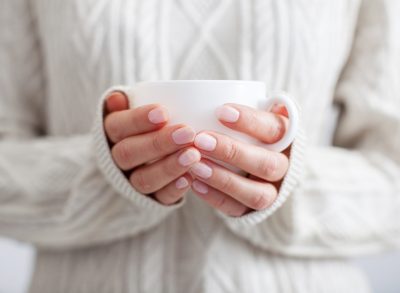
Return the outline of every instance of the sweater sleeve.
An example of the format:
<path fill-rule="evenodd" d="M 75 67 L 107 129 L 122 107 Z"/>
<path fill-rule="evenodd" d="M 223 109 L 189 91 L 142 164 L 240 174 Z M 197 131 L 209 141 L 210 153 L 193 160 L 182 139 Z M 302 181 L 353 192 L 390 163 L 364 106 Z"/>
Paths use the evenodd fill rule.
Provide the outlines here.
<path fill-rule="evenodd" d="M 154 227 L 173 211 L 181 206 L 183 202 L 170 206 L 164 206 L 134 190 L 124 175 L 113 162 L 103 127 L 103 101 L 107 93 L 100 99 L 92 133 L 65 137 L 51 137 L 38 135 L 43 132 L 43 110 L 46 98 L 43 88 L 44 78 L 40 58 L 41 52 L 30 7 L 27 0 L 0 0 L 0 68 L 0 204 L 0 235 L 32 243 L 40 247 L 59 249 L 85 246 L 108 242 L 131 236 Z M 119 87 L 110 90 L 125 90 Z"/>
<path fill-rule="evenodd" d="M 272 252 L 301 257 L 322 257 L 349 256 L 376 252 L 400 246 L 400 91 L 399 87 L 400 75 L 399 17 L 395 14 L 400 10 L 399 1 L 383 0 L 379 1 L 369 0 L 362 3 L 352 50 L 337 87 L 335 101 L 342 109 L 334 140 L 334 146 L 328 147 L 308 145 L 304 149 L 301 134 L 292 146 L 291 166 L 281 187 L 277 201 L 271 208 L 236 218 L 220 215 L 232 231 L 257 246 Z"/>

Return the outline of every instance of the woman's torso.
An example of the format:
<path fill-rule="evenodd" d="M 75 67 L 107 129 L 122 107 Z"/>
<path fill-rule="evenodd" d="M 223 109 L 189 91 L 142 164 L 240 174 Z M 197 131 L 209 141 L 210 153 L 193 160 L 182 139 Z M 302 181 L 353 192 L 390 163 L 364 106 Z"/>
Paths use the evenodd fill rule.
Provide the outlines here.
<path fill-rule="evenodd" d="M 311 144 L 324 144 L 330 138 L 324 135 L 329 118 L 335 86 L 350 49 L 360 0 L 317 1 L 265 0 L 141 0 L 33 0 L 33 10 L 36 15 L 43 56 L 47 95 L 46 126 L 48 135 L 72 135 L 89 131 L 100 94 L 112 84 L 131 84 L 143 80 L 168 79 L 253 79 L 265 81 L 269 89 L 288 90 L 297 100 L 306 114 L 303 121 Z M 362 278 L 357 271 L 340 260 L 319 260 L 293 259 L 270 254 L 233 235 L 212 211 L 196 198 L 189 195 L 187 204 L 159 226 L 136 237 L 99 247 L 63 252 L 39 251 L 32 289 L 35 292 L 76 292 L 304 292 L 362 292 L 366 290 Z"/>

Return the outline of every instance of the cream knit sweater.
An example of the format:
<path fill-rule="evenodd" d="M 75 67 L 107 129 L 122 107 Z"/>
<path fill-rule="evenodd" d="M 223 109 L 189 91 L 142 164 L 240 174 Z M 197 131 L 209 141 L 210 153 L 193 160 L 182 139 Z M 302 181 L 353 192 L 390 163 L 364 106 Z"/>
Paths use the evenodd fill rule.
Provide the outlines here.
<path fill-rule="evenodd" d="M 319 292 L 368 292 L 368 286 L 360 273 L 345 261 L 344 257 L 377 252 L 398 246 L 400 241 L 400 40 L 399 1 L 379 0 L 292 1 L 288 0 L 0 0 L 0 234 L 31 243 L 39 248 L 31 292 L 166 292 L 170 293 L 269 292 Z M 295 97 L 303 112 L 303 129 L 292 146 L 291 164 L 276 202 L 271 208 L 236 218 L 219 214 L 189 193 L 183 202 L 173 206 L 164 206 L 135 191 L 112 162 L 102 126 L 102 97 L 109 87 L 117 84 L 134 85 L 136 81 L 157 79 L 253 79 L 265 81 L 270 89 L 289 91 Z M 335 107 L 341 115 L 333 115 Z M 308 137 L 306 144 L 302 132 Z"/>

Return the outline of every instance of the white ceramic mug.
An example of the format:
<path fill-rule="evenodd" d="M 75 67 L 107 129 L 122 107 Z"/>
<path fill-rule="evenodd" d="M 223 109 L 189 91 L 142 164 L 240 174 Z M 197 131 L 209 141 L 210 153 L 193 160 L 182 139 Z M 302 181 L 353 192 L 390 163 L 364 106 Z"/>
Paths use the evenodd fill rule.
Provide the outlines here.
<path fill-rule="evenodd" d="M 204 130 L 210 130 L 220 132 L 242 141 L 263 146 L 270 150 L 280 152 L 287 148 L 293 141 L 297 131 L 299 118 L 297 106 L 291 98 L 285 93 L 273 93 L 268 96 L 265 83 L 258 81 L 224 80 L 171 80 L 169 81 L 162 81 L 140 82 L 132 89 L 130 103 L 136 107 L 147 104 L 156 103 L 166 106 L 170 115 L 170 119 L 169 124 L 174 124 L 183 123 L 192 127 L 198 132 Z M 274 104 L 283 104 L 287 109 L 289 116 L 289 126 L 283 138 L 277 142 L 272 144 L 265 144 L 251 137 L 228 128 L 221 124 L 218 120 L 215 114 L 215 109 L 226 103 L 236 103 L 259 109 L 269 110 Z"/>

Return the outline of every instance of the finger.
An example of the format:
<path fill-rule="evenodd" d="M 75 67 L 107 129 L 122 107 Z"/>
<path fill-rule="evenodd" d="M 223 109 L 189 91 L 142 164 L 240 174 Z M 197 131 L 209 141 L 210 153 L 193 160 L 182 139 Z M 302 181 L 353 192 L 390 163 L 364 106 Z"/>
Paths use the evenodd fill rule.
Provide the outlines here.
<path fill-rule="evenodd" d="M 137 108 L 110 113 L 105 119 L 104 125 L 107 135 L 112 142 L 116 143 L 128 137 L 156 130 L 164 126 L 168 120 L 168 112 L 166 108 L 157 104 L 151 104 L 143 106 Z"/>
<path fill-rule="evenodd" d="M 130 181 L 133 187 L 140 192 L 146 194 L 152 193 L 162 188 L 188 171 L 192 165 L 200 161 L 201 155 L 199 151 L 192 147 L 188 148 L 168 156 L 151 164 L 140 167 L 133 171 L 130 177 Z"/>
<path fill-rule="evenodd" d="M 272 107 L 270 111 L 276 114 L 281 115 L 287 117 L 289 116 L 289 114 L 286 107 L 284 105 L 278 104 Z"/>
<path fill-rule="evenodd" d="M 273 152 L 261 147 L 241 142 L 234 139 L 226 135 L 214 132 L 202 132 L 195 136 L 194 144 L 202 153 L 210 157 L 227 163 L 265 180 L 273 182 L 281 180 L 286 173 L 289 165 L 288 157 L 281 153 Z"/>
<path fill-rule="evenodd" d="M 265 182 L 259 182 L 241 176 L 227 169 L 208 160 L 203 160 L 193 166 L 190 171 L 197 179 L 218 190 L 229 195 L 251 209 L 258 210 L 264 209 L 270 206 L 275 200 L 277 196 L 277 190 L 272 184 Z"/>
<path fill-rule="evenodd" d="M 116 91 L 112 93 L 107 97 L 106 102 L 106 114 L 113 112 L 125 110 L 129 108 L 129 103 L 127 97 L 121 92 Z"/>
<path fill-rule="evenodd" d="M 226 126 L 230 128 L 249 135 L 265 143 L 274 143 L 280 140 L 284 135 L 288 127 L 288 120 L 286 117 L 269 112 L 255 109 L 243 105 L 233 104 L 226 104 L 217 108 L 216 111 L 217 118 Z"/>
<path fill-rule="evenodd" d="M 215 189 L 200 181 L 194 180 L 192 184 L 192 188 L 195 194 L 197 195 L 208 204 L 213 207 L 219 210 L 225 214 L 231 216 L 241 216 L 245 214 L 251 210 L 251 209 L 247 207 L 238 201 L 224 193 Z"/>
<path fill-rule="evenodd" d="M 246 177 L 250 179 L 251 180 L 252 180 L 260 182 L 264 182 L 266 181 L 260 178 L 250 174 Z M 271 184 L 273 184 L 277 190 L 279 190 L 283 182 L 282 180 L 278 182 L 271 182 Z"/>
<path fill-rule="evenodd" d="M 161 203 L 165 205 L 170 205 L 175 204 L 180 201 L 190 188 L 192 180 L 191 175 L 190 177 L 187 173 L 186 175 L 180 177 L 158 191 L 154 194 L 155 199 Z"/>
<path fill-rule="evenodd" d="M 114 145 L 111 150 L 114 161 L 120 169 L 126 171 L 148 162 L 161 158 L 177 151 L 192 144 L 195 136 L 195 132 L 191 127 L 183 125 L 175 125 L 171 126 L 166 126 L 160 130 L 144 134 L 128 137 Z"/>

